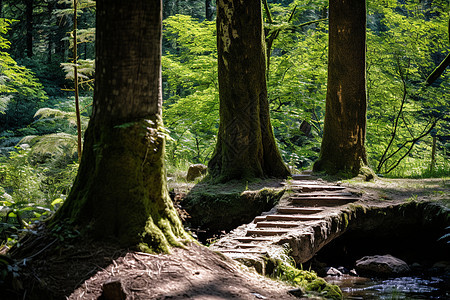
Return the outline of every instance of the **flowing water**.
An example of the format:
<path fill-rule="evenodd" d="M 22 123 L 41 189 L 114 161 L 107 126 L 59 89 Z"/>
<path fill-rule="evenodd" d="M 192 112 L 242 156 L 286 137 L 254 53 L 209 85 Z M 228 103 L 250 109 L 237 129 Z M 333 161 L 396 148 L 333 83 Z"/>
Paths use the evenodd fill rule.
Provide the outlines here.
<path fill-rule="evenodd" d="M 339 285 L 344 295 L 344 299 L 361 299 L 366 300 L 377 299 L 406 299 L 410 300 L 435 299 L 450 299 L 449 281 L 438 277 L 402 277 L 387 279 L 374 279 L 344 275 L 340 277 L 327 277 L 326 280 L 330 283 Z"/>

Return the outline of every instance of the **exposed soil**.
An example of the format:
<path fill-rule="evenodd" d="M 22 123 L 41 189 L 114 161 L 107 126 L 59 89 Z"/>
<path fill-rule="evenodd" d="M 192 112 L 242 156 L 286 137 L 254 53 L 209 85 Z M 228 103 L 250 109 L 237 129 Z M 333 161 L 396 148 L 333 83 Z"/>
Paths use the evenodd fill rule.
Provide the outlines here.
<path fill-rule="evenodd" d="M 27 253 L 27 261 L 20 260 L 20 277 L 13 279 L 9 277 L 6 285 L 0 285 L 0 299 L 98 299 L 102 294 L 102 286 L 109 281 L 119 282 L 128 299 L 299 299 L 286 292 L 294 287 L 261 276 L 226 257 L 197 244 L 192 244 L 185 248 L 173 248 L 171 254 L 155 255 L 117 248 L 112 244 L 89 241 L 73 240 L 77 244 L 70 246 L 53 241 L 44 235 L 45 229 L 40 237 L 34 236 L 33 251 Z M 100 299 L 126 299 L 125 298 L 101 298 Z M 14 256 L 24 256 L 19 253 Z"/>

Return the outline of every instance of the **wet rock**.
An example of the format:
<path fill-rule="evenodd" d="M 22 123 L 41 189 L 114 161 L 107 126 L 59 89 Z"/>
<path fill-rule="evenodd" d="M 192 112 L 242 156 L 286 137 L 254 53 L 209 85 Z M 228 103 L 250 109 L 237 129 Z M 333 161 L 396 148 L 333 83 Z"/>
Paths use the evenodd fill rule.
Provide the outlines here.
<path fill-rule="evenodd" d="M 390 255 L 377 255 L 375 256 L 367 256 L 362 258 L 356 262 L 356 269 L 358 273 L 366 275 L 375 276 L 387 276 L 403 274 L 410 272 L 409 266 L 402 260 L 394 257 Z"/>
<path fill-rule="evenodd" d="M 353 269 L 349 271 L 349 275 L 352 276 L 358 276 L 358 275 L 355 269 Z"/>
<path fill-rule="evenodd" d="M 410 269 L 414 272 L 420 272 L 424 270 L 422 269 L 424 269 L 422 265 L 416 262 L 410 265 Z"/>
<path fill-rule="evenodd" d="M 207 166 L 202 164 L 192 164 L 194 165 L 190 165 L 190 166 L 187 173 L 186 180 L 189 181 L 194 181 L 196 178 L 201 177 L 201 176 L 206 174 L 207 170 Z"/>
<path fill-rule="evenodd" d="M 294 296 L 299 298 L 303 297 L 305 293 L 302 289 L 298 288 L 299 289 L 293 289 L 288 291 L 288 293 Z"/>
<path fill-rule="evenodd" d="M 349 274 L 350 272 L 351 271 L 346 268 L 342 266 L 338 267 L 337 270 L 341 272 L 343 274 Z"/>
<path fill-rule="evenodd" d="M 343 273 L 337 269 L 333 267 L 330 267 L 326 268 L 326 275 L 329 276 L 338 276 L 338 277 L 343 275 Z"/>
<path fill-rule="evenodd" d="M 450 261 L 440 261 L 433 264 L 433 266 L 427 271 L 432 274 L 437 274 L 450 273 Z"/>

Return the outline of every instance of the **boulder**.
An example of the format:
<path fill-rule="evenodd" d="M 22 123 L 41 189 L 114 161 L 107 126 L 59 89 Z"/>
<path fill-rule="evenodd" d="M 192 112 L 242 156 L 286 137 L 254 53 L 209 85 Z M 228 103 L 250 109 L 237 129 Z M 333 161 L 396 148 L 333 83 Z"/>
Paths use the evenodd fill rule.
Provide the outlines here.
<path fill-rule="evenodd" d="M 190 165 L 190 166 L 187 173 L 186 180 L 189 181 L 194 181 L 196 178 L 201 177 L 201 176 L 206 174 L 207 170 L 207 166 L 202 164 L 192 164 L 194 165 Z"/>
<path fill-rule="evenodd" d="M 377 276 L 393 276 L 403 274 L 410 272 L 410 269 L 406 262 L 400 259 L 394 257 L 390 255 L 378 255 L 374 256 L 367 256 L 360 259 L 356 261 L 356 269 L 358 273 L 362 275 Z"/>

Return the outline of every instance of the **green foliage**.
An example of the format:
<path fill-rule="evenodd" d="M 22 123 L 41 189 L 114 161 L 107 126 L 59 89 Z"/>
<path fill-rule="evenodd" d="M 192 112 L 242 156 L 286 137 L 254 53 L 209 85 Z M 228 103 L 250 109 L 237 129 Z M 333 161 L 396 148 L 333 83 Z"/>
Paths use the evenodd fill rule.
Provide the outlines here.
<path fill-rule="evenodd" d="M 398 166 L 402 169 L 407 170 L 412 161 L 408 159 L 408 163 L 400 161 L 406 158 L 415 158 L 421 160 L 424 156 L 424 150 L 429 149 L 429 139 L 424 139 L 434 127 L 442 137 L 448 136 L 449 128 L 445 119 L 448 109 L 450 83 L 448 74 L 444 75 L 439 85 L 426 88 L 424 83 L 429 73 L 434 69 L 436 62 L 446 55 L 449 47 L 447 39 L 441 38 L 447 34 L 448 14 L 448 3 L 445 7 L 434 2 L 431 6 L 413 1 L 403 4 L 399 4 L 395 1 L 385 1 L 383 5 L 369 6 L 370 19 L 368 34 L 368 89 L 369 101 L 367 139 L 367 147 L 370 161 L 378 173 L 389 173 Z"/>
<path fill-rule="evenodd" d="M 170 132 L 172 140 L 168 142 L 167 157 L 170 164 L 177 165 L 181 164 L 185 161 L 206 163 L 212 153 L 218 128 L 219 118 L 218 110 L 219 108 L 217 80 L 217 57 L 215 41 L 215 23 L 207 21 L 200 22 L 188 16 L 176 15 L 164 20 L 165 37 L 172 48 L 164 54 L 162 60 L 164 85 L 164 95 L 166 99 L 164 109 L 165 124 Z"/>
<path fill-rule="evenodd" d="M 58 132 L 63 132 L 71 134 L 76 134 L 76 116 L 75 112 L 71 111 L 65 111 L 57 109 L 45 108 L 41 108 L 35 113 L 34 117 L 35 121 L 29 126 L 34 129 L 41 134 L 48 134 Z M 87 127 L 89 119 L 86 117 L 81 117 L 81 122 L 83 132 Z"/>
<path fill-rule="evenodd" d="M 10 26 L 13 21 L 2 18 L 0 18 L 0 113 L 5 113 L 5 112 L 12 101 L 18 101 L 17 96 L 20 95 L 29 98 L 34 98 L 38 101 L 44 100 L 47 98 L 42 86 L 34 76 L 32 72 L 26 68 L 17 64 L 7 51 L 10 47 L 10 42 L 4 37 L 8 31 Z"/>
<path fill-rule="evenodd" d="M 51 216 L 61 204 L 69 191 L 79 165 L 73 164 L 58 165 L 49 163 L 42 165 L 34 165 L 30 162 L 32 150 L 26 147 L 19 149 L 15 152 L 11 152 L 9 158 L 1 158 L 0 163 L 0 245 L 6 244 L 11 245 L 17 242 L 18 238 L 22 233 L 33 229 L 34 224 Z"/>

